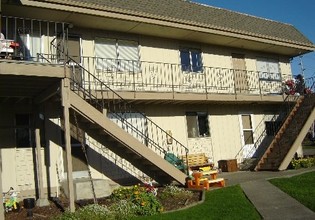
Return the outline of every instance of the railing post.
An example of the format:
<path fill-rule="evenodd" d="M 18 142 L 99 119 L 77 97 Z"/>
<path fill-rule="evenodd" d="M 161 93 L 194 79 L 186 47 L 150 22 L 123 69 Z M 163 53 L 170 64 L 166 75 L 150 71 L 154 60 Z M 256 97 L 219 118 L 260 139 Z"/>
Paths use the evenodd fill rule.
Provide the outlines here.
<path fill-rule="evenodd" d="M 204 76 L 204 83 L 205 89 L 206 99 L 208 99 L 207 83 L 207 74 L 208 76 L 206 69 L 207 68 L 203 68 Z"/>
<path fill-rule="evenodd" d="M 171 75 L 171 80 L 172 78 L 171 83 L 172 90 L 173 96 L 173 100 L 175 97 L 175 90 L 174 85 L 175 87 L 174 82 L 174 71 L 172 71 L 173 69 L 173 64 L 169 64 L 171 68 L 170 67 L 170 71 L 169 71 Z"/>
<path fill-rule="evenodd" d="M 234 83 L 234 91 L 235 99 L 237 99 L 237 95 L 236 82 L 236 73 L 234 69 L 230 71 L 232 71 L 232 76 L 233 80 L 232 80 Z"/>
<path fill-rule="evenodd" d="M 258 76 L 256 77 L 258 77 L 258 81 L 259 89 L 260 97 L 262 97 L 262 92 L 261 85 L 261 81 L 259 77 L 259 72 L 256 72 Z"/>

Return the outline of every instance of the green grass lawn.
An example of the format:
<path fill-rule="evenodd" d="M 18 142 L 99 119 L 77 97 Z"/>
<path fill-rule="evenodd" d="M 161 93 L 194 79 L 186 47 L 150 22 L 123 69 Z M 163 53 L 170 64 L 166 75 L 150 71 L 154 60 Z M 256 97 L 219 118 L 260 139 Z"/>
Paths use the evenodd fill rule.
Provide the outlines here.
<path fill-rule="evenodd" d="M 288 178 L 279 178 L 270 180 L 270 182 L 279 188 L 283 191 L 291 196 L 315 212 L 315 172 L 311 172 L 300 175 Z"/>
<path fill-rule="evenodd" d="M 137 219 L 164 220 L 193 220 L 230 219 L 236 220 L 237 219 L 261 219 L 261 217 L 254 207 L 249 201 L 244 194 L 240 186 L 238 185 L 215 190 L 206 192 L 205 201 L 202 203 L 193 207 L 183 210 L 170 213 L 166 213 L 154 216 L 142 217 L 135 218 Z"/>

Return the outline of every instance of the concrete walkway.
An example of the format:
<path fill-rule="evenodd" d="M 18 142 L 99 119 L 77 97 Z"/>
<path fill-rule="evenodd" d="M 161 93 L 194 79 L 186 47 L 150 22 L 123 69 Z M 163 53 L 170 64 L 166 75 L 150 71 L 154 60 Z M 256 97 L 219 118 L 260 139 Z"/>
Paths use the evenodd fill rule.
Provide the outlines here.
<path fill-rule="evenodd" d="M 296 200 L 273 185 L 267 180 L 269 179 L 283 177 L 289 177 L 302 174 L 308 172 L 315 171 L 314 167 L 311 168 L 294 170 L 281 171 L 277 172 L 254 172 L 242 171 L 230 173 L 221 173 L 220 176 L 226 179 L 226 185 L 228 186 L 232 185 L 239 184 L 248 198 L 254 205 L 258 211 L 261 215 L 263 219 L 278 219 L 287 220 L 292 219 L 315 220 L 315 212 L 314 212 L 303 205 Z"/>

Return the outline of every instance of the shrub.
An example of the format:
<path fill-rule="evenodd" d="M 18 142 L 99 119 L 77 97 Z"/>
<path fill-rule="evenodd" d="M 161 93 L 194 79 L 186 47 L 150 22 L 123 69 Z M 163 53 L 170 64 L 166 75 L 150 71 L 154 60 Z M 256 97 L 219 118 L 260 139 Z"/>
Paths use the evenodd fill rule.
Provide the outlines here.
<path fill-rule="evenodd" d="M 293 169 L 306 168 L 310 167 L 315 166 L 315 158 L 304 158 L 302 159 L 292 159 L 291 164 L 291 165 Z"/>
<path fill-rule="evenodd" d="M 176 197 L 177 198 L 188 199 L 192 198 L 193 194 L 192 192 L 174 185 L 166 185 L 165 189 L 160 193 L 160 197 L 163 199 Z"/>
<path fill-rule="evenodd" d="M 88 205 L 81 208 L 74 212 L 73 213 L 68 210 L 64 213 L 61 215 L 53 219 L 58 220 L 87 220 L 91 219 L 95 220 L 108 219 L 113 219 L 115 218 L 110 218 L 111 214 L 107 208 L 103 206 L 95 204 L 91 204 L 93 205 Z"/>
<path fill-rule="evenodd" d="M 126 200 L 120 200 L 111 205 L 109 209 L 110 209 L 111 213 L 112 213 L 113 219 L 120 220 L 126 220 L 131 219 L 131 218 L 136 216 L 137 208 L 137 206 L 130 201 Z"/>
<path fill-rule="evenodd" d="M 111 198 L 115 201 L 125 200 L 129 202 L 132 202 L 135 206 L 135 214 L 138 215 L 153 215 L 161 212 L 162 210 L 162 206 L 158 200 L 152 192 L 147 190 L 147 188 L 136 185 L 132 187 L 121 187 L 117 189 L 112 193 Z"/>

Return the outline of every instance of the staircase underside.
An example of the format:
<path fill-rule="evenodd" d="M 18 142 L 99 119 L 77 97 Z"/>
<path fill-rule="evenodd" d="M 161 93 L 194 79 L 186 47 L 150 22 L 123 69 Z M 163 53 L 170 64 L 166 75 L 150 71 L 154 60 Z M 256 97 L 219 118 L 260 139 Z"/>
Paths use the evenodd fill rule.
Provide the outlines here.
<path fill-rule="evenodd" d="M 102 145 L 121 157 L 128 161 L 140 170 L 161 184 L 168 184 L 175 181 L 183 185 L 185 184 L 186 175 L 164 159 L 155 152 L 118 126 L 118 125 L 113 122 L 102 113 L 88 103 L 75 93 L 70 91 L 69 97 L 71 109 L 76 113 L 77 120 L 72 122 L 73 125 L 77 122 L 78 126 L 90 136 Z"/>

